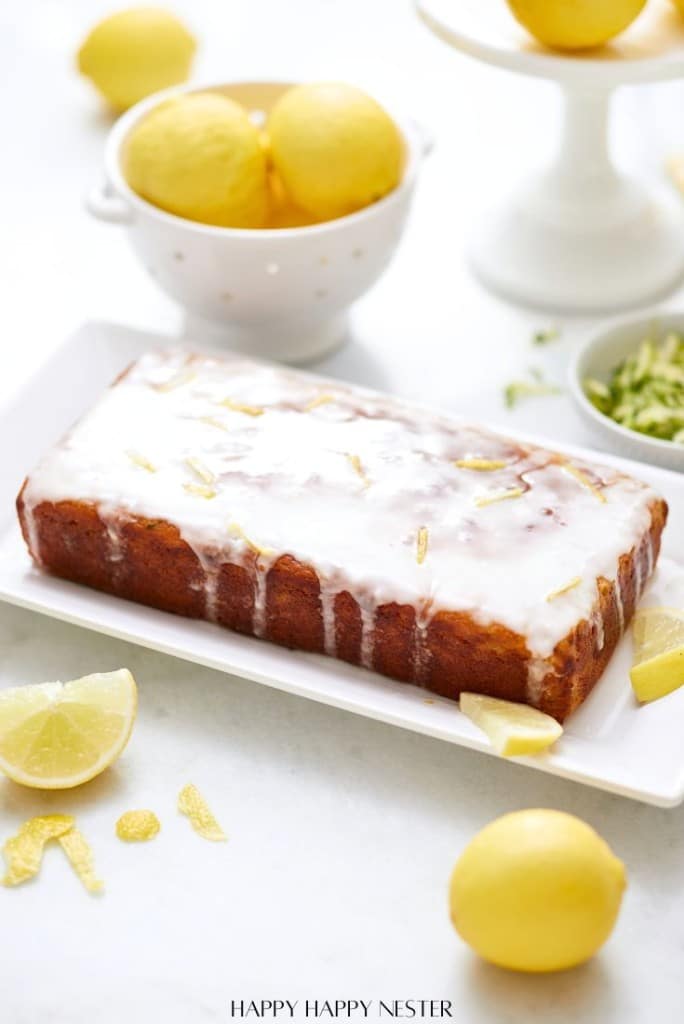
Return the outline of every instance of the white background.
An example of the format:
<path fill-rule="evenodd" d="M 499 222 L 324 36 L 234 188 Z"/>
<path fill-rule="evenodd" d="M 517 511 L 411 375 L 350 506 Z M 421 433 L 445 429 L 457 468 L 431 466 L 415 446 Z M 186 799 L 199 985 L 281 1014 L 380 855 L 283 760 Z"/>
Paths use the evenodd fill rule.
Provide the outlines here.
<path fill-rule="evenodd" d="M 86 896 L 56 849 L 49 850 L 40 880 L 17 890 L 0 890 L 0 1020 L 5 1024 L 86 1024 L 228 1021 L 231 998 L 450 999 L 462 1024 L 590 1021 L 608 1024 L 679 1022 L 684 994 L 684 811 L 649 808 L 127 646 L 4 606 L 0 610 L 0 686 L 129 666 L 140 683 L 141 705 L 134 737 L 119 766 L 79 792 L 49 797 L 0 783 L 0 835 L 4 840 L 29 815 L 51 811 L 74 812 L 94 848 L 107 891 L 100 899 Z M 552 150 L 557 101 L 550 87 L 485 68 L 454 54 L 428 34 L 402 0 L 188 0 L 174 5 L 200 37 L 196 75 L 209 78 L 338 78 L 355 81 L 430 125 L 438 144 L 424 170 L 409 231 L 392 269 L 355 310 L 349 345 L 315 368 L 497 422 L 583 443 L 589 441 L 565 397 L 531 401 L 511 414 L 501 404 L 502 385 L 534 365 L 559 383 L 577 340 L 596 324 L 563 321 L 563 339 L 543 351 L 530 345 L 530 334 L 553 319 L 511 308 L 483 293 L 463 268 L 464 245 L 470 219 Z M 110 121 L 73 69 L 72 55 L 88 25 L 111 6 L 96 0 L 17 0 L 0 6 L 2 306 L 0 401 L 7 399 L 66 333 L 87 318 L 109 319 L 159 330 L 178 330 L 179 313 L 144 274 L 117 228 L 96 224 L 83 213 L 82 194 L 100 173 L 102 146 Z M 630 883 L 616 933 L 598 958 L 576 971 L 549 977 L 519 977 L 479 963 L 453 934 L 446 915 L 446 884 L 455 858 L 477 829 L 500 813 L 524 806 L 552 806 L 578 814 L 599 829 L 628 867 Z M 616 103 L 613 144 L 621 162 L 644 176 L 661 176 L 664 155 L 684 146 L 683 87 L 676 84 L 623 91 Z M 227 846 L 204 844 L 175 813 L 176 792 L 190 779 L 203 788 L 231 837 Z M 162 818 L 162 834 L 150 845 L 126 847 L 113 837 L 114 821 L 123 810 L 147 805 Z"/>

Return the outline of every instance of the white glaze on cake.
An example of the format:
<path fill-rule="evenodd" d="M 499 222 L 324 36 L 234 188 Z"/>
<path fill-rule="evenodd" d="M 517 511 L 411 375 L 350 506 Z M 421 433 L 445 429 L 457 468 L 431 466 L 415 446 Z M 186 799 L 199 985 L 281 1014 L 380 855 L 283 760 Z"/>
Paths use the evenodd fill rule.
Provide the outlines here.
<path fill-rule="evenodd" d="M 206 572 L 209 617 L 216 618 L 217 572 L 223 562 L 243 563 L 259 549 L 253 632 L 265 635 L 266 573 L 277 558 L 287 553 L 319 573 L 326 652 L 335 653 L 334 598 L 347 589 L 362 608 L 361 663 L 371 666 L 376 607 L 391 601 L 416 607 L 418 636 L 438 610 L 465 611 L 480 624 L 500 623 L 525 637 L 530 653 L 530 691 L 539 685 L 554 647 L 583 617 L 593 622 L 597 650 L 603 645 L 603 623 L 596 611 L 598 577 L 615 580 L 619 557 L 640 541 L 650 524 L 649 504 L 656 496 L 644 485 L 615 471 L 574 461 L 568 471 L 560 457 L 541 449 L 522 446 L 488 431 L 371 393 L 237 357 L 198 357 L 178 350 L 146 354 L 103 398 L 31 475 L 24 497 L 28 523 L 38 502 L 70 499 L 96 503 L 107 517 L 143 516 L 171 521 L 198 555 Z M 499 469 L 467 468 L 470 459 L 505 464 Z M 549 596 L 579 576 L 581 581 L 550 600 Z M 112 560 L 119 557 L 118 541 L 110 532 Z M 416 644 L 416 670 L 420 671 L 421 645 Z"/>

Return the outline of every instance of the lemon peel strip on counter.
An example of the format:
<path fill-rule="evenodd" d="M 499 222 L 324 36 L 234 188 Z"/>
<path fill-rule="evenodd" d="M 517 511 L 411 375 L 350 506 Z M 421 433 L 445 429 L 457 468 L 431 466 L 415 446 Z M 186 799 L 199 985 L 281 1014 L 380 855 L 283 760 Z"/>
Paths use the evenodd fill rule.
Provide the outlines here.
<path fill-rule="evenodd" d="M 74 817 L 67 815 L 54 814 L 45 816 L 39 816 L 28 820 L 21 825 L 17 834 L 6 841 L 2 848 L 7 864 L 7 871 L 2 880 L 2 884 L 9 887 L 18 885 L 37 875 L 40 869 L 45 845 L 49 840 L 59 838 L 74 827 Z"/>
<path fill-rule="evenodd" d="M 156 814 L 149 810 L 143 809 L 124 812 L 117 821 L 115 829 L 117 837 L 124 842 L 138 842 L 151 840 L 159 833 L 161 826 Z"/>
<path fill-rule="evenodd" d="M 88 892 L 92 893 L 101 892 L 105 884 L 95 875 L 93 853 L 83 834 L 75 826 L 57 837 L 58 841 L 65 853 L 74 871 Z"/>
<path fill-rule="evenodd" d="M 200 792 L 194 784 L 188 784 L 181 789 L 178 798 L 178 810 L 188 817 L 193 828 L 202 838 L 215 842 L 226 841 L 227 837 Z"/>

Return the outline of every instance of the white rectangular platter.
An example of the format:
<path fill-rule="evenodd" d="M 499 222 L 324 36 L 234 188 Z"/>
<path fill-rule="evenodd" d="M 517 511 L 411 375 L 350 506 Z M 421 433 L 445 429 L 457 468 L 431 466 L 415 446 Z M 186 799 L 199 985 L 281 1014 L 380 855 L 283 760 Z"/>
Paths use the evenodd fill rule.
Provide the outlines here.
<path fill-rule="evenodd" d="M 24 477 L 39 457 L 90 406 L 98 395 L 127 364 L 148 348 L 169 344 L 169 339 L 106 324 L 87 324 L 68 340 L 41 369 L 10 407 L 0 411 L 0 599 L 77 625 L 302 696 L 473 749 L 491 753 L 487 740 L 459 711 L 456 704 L 326 657 L 289 651 L 215 626 L 153 610 L 42 574 L 32 566 L 15 520 L 14 501 Z M 537 769 L 657 805 L 673 806 L 684 800 L 684 688 L 655 703 L 639 708 L 632 695 L 628 675 L 631 658 L 631 638 L 625 636 L 602 679 L 581 709 L 567 723 L 563 737 L 549 754 L 518 760 Z M 648 604 L 684 604 L 684 535 L 679 526 L 684 520 L 684 476 L 563 445 L 563 450 L 617 466 L 647 480 L 666 497 L 671 509 L 661 565 L 647 596 Z"/>

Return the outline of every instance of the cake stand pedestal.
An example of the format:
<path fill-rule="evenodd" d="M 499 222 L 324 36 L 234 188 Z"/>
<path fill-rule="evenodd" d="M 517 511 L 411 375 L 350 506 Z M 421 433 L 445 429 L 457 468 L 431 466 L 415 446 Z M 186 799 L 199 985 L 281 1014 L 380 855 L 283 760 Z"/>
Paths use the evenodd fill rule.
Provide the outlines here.
<path fill-rule="evenodd" d="M 684 275 L 684 203 L 667 186 L 652 188 L 619 172 L 608 151 L 608 121 L 611 97 L 617 86 L 684 77 L 684 21 L 665 0 L 656 0 L 619 41 L 587 57 L 557 55 L 530 40 L 508 12 L 505 0 L 472 0 L 456 4 L 451 0 L 415 0 L 420 17 L 441 39 L 468 55 L 508 70 L 556 82 L 560 90 L 564 109 L 560 149 L 549 167 L 528 181 L 480 224 L 470 246 L 470 262 L 484 285 L 503 296 L 526 305 L 572 313 L 608 312 L 656 300 L 674 287 Z"/>

